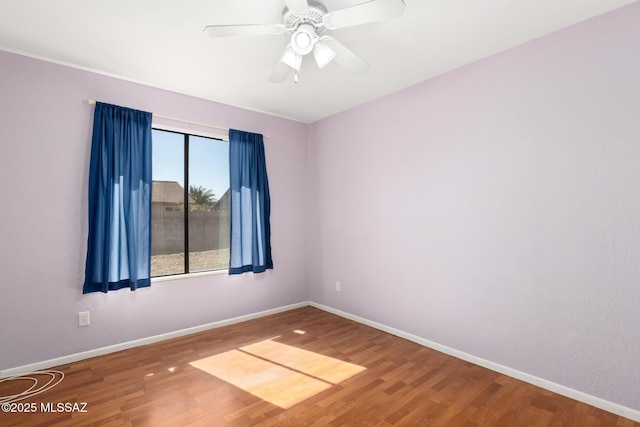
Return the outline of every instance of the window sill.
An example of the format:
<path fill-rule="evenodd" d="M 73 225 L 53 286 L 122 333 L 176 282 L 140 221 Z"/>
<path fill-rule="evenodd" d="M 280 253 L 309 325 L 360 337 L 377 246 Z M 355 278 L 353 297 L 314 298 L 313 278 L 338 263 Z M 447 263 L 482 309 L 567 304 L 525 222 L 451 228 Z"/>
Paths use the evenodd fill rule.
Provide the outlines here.
<path fill-rule="evenodd" d="M 200 272 L 193 273 L 172 275 L 167 276 L 151 277 L 151 283 L 180 280 L 189 279 L 206 276 L 211 276 L 224 274 L 226 275 L 230 274 L 228 269 L 217 270 Z"/>

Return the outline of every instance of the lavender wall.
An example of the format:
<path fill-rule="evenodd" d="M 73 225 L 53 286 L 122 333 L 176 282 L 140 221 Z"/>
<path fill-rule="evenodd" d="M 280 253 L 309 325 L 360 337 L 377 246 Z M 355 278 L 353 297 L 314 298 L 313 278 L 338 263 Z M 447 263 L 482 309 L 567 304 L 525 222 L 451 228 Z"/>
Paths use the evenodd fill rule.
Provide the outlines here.
<path fill-rule="evenodd" d="M 633 409 L 640 408 L 640 148 L 640 3 L 635 4 L 310 125 L 310 220 L 309 283 L 311 300 L 394 328 Z M 335 281 L 342 281 L 342 293 L 335 292 Z"/>
<path fill-rule="evenodd" d="M 10 368 L 244 315 L 308 300 L 307 279 L 307 182 L 307 155 L 307 125 L 235 108 L 0 51 L 0 182 L 3 188 L 0 217 L 0 370 Z M 261 275 L 248 274 L 237 277 L 219 275 L 154 283 L 152 287 L 134 292 L 123 290 L 106 294 L 82 295 L 87 228 L 87 180 L 93 108 L 86 103 L 88 98 L 192 120 L 263 132 L 271 136 L 266 142 L 267 166 L 271 185 L 274 270 Z M 91 327 L 77 327 L 77 312 L 91 311 Z"/>

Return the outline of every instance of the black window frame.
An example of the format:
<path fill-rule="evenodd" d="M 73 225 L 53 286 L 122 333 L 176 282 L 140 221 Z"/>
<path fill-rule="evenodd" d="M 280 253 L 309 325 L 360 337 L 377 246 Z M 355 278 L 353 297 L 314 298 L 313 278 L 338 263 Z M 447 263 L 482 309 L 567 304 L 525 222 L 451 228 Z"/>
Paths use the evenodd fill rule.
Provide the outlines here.
<path fill-rule="evenodd" d="M 150 275 L 151 279 L 181 276 L 191 274 L 189 266 L 189 214 L 190 210 L 189 195 L 189 139 L 191 136 L 218 141 L 228 142 L 223 137 L 219 137 L 197 133 L 189 133 L 185 130 L 178 130 L 152 126 L 152 131 L 158 131 L 176 134 L 183 136 L 183 176 L 184 186 L 183 190 L 184 194 L 183 201 L 184 245 L 183 244 L 184 262 L 184 271 L 179 273 L 172 273 L 154 276 Z M 198 271 L 194 273 L 207 273 L 228 270 L 228 266 L 224 268 Z M 150 254 L 153 258 L 153 253 Z"/>

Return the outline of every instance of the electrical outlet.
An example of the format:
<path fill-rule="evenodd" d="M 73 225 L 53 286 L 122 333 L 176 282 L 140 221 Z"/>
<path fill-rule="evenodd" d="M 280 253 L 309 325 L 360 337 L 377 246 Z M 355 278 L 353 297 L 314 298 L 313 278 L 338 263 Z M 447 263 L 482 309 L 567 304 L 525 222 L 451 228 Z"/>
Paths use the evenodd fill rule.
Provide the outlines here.
<path fill-rule="evenodd" d="M 79 327 L 88 326 L 90 325 L 90 316 L 89 311 L 84 311 L 86 312 L 82 312 L 78 313 L 78 319 Z"/>
<path fill-rule="evenodd" d="M 336 292 L 341 292 L 341 282 L 337 281 L 335 284 Z"/>

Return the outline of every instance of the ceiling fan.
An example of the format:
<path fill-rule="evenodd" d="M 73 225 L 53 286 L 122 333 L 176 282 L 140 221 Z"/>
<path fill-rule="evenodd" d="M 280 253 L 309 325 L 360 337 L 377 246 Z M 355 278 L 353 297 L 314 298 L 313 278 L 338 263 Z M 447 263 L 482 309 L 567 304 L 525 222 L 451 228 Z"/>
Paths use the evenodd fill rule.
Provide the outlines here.
<path fill-rule="evenodd" d="M 277 83 L 285 81 L 293 70 L 296 83 L 303 58 L 312 52 L 318 67 L 322 68 L 333 61 L 355 74 L 365 73 L 369 64 L 334 38 L 326 34 L 327 31 L 369 23 L 400 16 L 404 12 L 405 4 L 404 0 L 372 0 L 330 12 L 322 2 L 317 0 L 284 0 L 286 6 L 283 12 L 282 23 L 266 24 L 210 25 L 205 27 L 204 32 L 213 37 L 230 37 L 235 36 L 287 34 L 291 39 L 269 77 L 272 82 Z"/>

